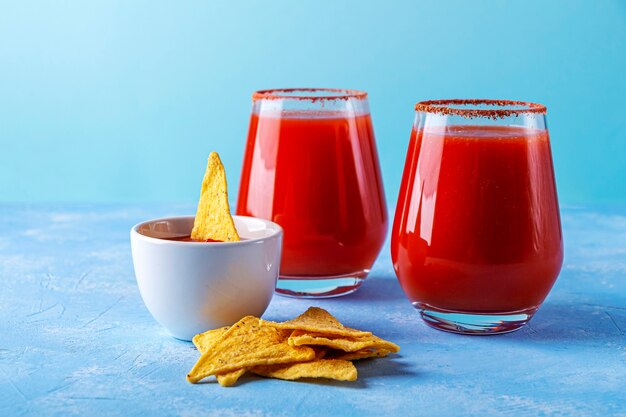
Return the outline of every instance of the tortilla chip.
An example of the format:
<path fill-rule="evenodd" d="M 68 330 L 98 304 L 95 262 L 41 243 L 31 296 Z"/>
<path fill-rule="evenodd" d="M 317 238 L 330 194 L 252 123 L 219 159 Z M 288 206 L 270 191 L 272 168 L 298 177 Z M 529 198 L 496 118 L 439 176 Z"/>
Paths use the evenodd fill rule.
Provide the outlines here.
<path fill-rule="evenodd" d="M 219 328 L 202 333 L 195 336 L 192 341 L 196 347 L 202 354 L 207 352 L 231 326 L 225 326 L 220 328 Z M 222 386 L 226 387 L 234 385 L 241 376 L 247 372 L 245 368 L 226 373 L 216 375 L 217 382 Z"/>
<path fill-rule="evenodd" d="M 260 365 L 268 365 L 307 361 L 314 360 L 315 352 L 312 348 L 304 346 L 292 346 L 287 343 L 288 334 L 276 328 L 260 325 L 260 319 L 248 315 L 226 330 L 217 342 L 211 346 L 209 350 L 201 356 L 187 376 L 187 380 L 192 383 L 196 383 L 209 375 L 223 374 Z"/>
<path fill-rule="evenodd" d="M 243 368 L 238 370 L 237 370 L 226 373 L 216 375 L 216 378 L 220 386 L 226 387 L 234 385 L 240 377 L 244 375 L 247 369 Z"/>
<path fill-rule="evenodd" d="M 307 362 L 265 366 L 258 366 L 251 368 L 251 372 L 263 376 L 286 380 L 294 380 L 302 378 L 322 378 L 333 379 L 343 381 L 353 381 L 357 379 L 357 371 L 354 365 L 349 361 L 333 359 L 319 359 L 313 361 Z"/>
<path fill-rule="evenodd" d="M 220 328 L 212 330 L 207 331 L 203 333 L 195 335 L 192 340 L 193 343 L 200 353 L 205 353 L 209 350 L 210 346 L 214 344 L 231 326 L 225 326 Z"/>
<path fill-rule="evenodd" d="M 354 352 L 365 349 L 373 348 L 386 350 L 390 352 L 397 352 L 400 348 L 395 344 L 380 338 L 374 335 L 356 338 L 342 337 L 330 337 L 325 334 L 315 333 L 308 333 L 301 330 L 294 330 L 288 339 L 288 343 L 293 346 L 314 345 L 318 345 L 340 350 L 347 352 Z"/>
<path fill-rule="evenodd" d="M 328 358 L 336 359 L 345 360 L 351 361 L 377 357 L 383 357 L 389 354 L 390 351 L 382 349 L 377 349 L 372 348 L 368 349 L 359 350 L 354 352 L 346 352 L 339 350 L 335 350 L 327 354 Z"/>
<path fill-rule="evenodd" d="M 271 326 L 278 329 L 297 330 L 301 330 L 329 335 L 354 337 L 371 336 L 372 332 L 366 332 L 353 329 L 343 326 L 338 320 L 325 310 L 317 307 L 310 307 L 308 310 L 296 318 L 292 320 L 280 323 L 273 322 L 269 321 L 261 320 L 261 324 L 265 326 Z"/>
<path fill-rule="evenodd" d="M 226 177 L 224 168 L 218 154 L 213 151 L 209 156 L 206 170 L 202 184 L 201 193 L 193 228 L 191 234 L 192 239 L 200 241 L 214 240 L 227 242 L 238 241 L 240 240 L 231 215 L 228 200 Z"/>

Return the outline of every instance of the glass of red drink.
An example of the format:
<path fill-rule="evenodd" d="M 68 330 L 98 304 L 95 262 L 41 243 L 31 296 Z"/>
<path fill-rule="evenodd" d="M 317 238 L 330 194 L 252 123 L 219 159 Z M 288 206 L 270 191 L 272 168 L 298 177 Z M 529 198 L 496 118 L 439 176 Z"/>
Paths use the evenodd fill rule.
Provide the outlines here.
<path fill-rule="evenodd" d="M 253 106 L 241 177 L 237 208 L 237 214 L 263 218 L 277 222 L 284 229 L 283 252 L 276 293 L 298 297 L 329 297 L 342 295 L 355 291 L 366 277 L 384 242 L 388 225 L 386 204 L 366 92 L 332 89 L 279 89 L 260 91 L 253 93 Z"/>
<path fill-rule="evenodd" d="M 394 268 L 404 292 L 429 325 L 440 330 L 471 334 L 493 334 L 517 330 L 530 320 L 547 295 L 559 274 L 563 257 L 562 234 L 549 138 L 545 119 L 546 107 L 538 104 L 509 101 L 479 100 L 443 100 L 418 103 L 405 164 L 392 232 L 391 251 Z"/>

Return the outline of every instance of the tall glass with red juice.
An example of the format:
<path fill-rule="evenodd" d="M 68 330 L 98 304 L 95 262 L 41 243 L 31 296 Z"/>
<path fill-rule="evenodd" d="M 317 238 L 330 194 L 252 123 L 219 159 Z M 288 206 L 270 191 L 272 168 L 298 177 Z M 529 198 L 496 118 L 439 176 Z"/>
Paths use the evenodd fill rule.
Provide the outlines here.
<path fill-rule="evenodd" d="M 438 329 L 461 333 L 488 334 L 512 331 L 520 328 L 532 317 L 547 295 L 559 274 L 563 257 L 562 235 L 549 138 L 545 122 L 545 106 L 520 102 L 479 100 L 447 100 L 418 103 L 401 185 L 393 228 L 391 248 L 393 264 L 403 290 L 428 324 Z"/>
<path fill-rule="evenodd" d="M 386 204 L 366 92 L 326 89 L 284 89 L 260 91 L 253 94 L 253 107 L 243 165 L 236 214 L 265 218 L 280 224 L 284 230 L 283 251 L 277 293 L 301 297 L 326 297 L 342 295 L 355 291 L 366 277 L 384 242 L 388 225 Z"/>

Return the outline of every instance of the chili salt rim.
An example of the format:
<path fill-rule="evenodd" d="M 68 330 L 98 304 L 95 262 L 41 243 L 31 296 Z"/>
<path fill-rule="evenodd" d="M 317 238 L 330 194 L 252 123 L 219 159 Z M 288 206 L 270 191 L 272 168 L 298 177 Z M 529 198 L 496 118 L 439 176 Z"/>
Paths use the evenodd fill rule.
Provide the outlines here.
<path fill-rule="evenodd" d="M 444 115 L 455 115 L 470 118 L 484 117 L 494 119 L 525 114 L 546 114 L 547 110 L 544 105 L 530 102 L 507 100 L 477 99 L 448 99 L 444 100 L 431 100 L 419 102 L 415 104 L 415 111 L 439 114 Z M 454 105 L 480 105 L 497 106 L 505 107 L 510 106 L 522 106 L 526 108 L 485 109 L 473 109 L 453 108 L 447 106 Z"/>
<path fill-rule="evenodd" d="M 367 92 L 356 90 L 345 89 L 325 88 L 281 88 L 277 89 L 271 89 L 255 91 L 252 95 L 252 100 L 254 101 L 263 99 L 266 100 L 271 100 L 288 99 L 302 101 L 309 101 L 314 102 L 319 101 L 342 100 L 355 99 L 362 100 L 367 98 Z M 334 93 L 329 95 L 318 96 L 309 94 L 295 95 L 290 95 L 290 93 L 296 93 L 298 92 L 308 93 L 317 92 L 321 92 Z"/>

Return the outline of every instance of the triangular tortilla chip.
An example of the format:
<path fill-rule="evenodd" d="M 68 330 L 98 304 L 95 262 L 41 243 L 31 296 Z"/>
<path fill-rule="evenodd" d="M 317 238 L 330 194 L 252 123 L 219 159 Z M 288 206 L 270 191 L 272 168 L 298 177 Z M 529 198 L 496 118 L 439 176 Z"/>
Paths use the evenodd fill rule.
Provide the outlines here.
<path fill-rule="evenodd" d="M 229 326 L 226 326 L 207 331 L 203 333 L 195 335 L 192 340 L 193 343 L 200 353 L 202 354 L 206 353 L 213 344 L 218 341 L 223 334 L 231 327 Z"/>
<path fill-rule="evenodd" d="M 317 333 L 311 333 L 300 330 L 293 331 L 288 340 L 289 344 L 294 346 L 311 345 L 325 346 L 331 348 L 345 351 L 346 352 L 353 352 L 369 348 L 382 349 L 392 352 L 398 352 L 400 348 L 395 344 L 380 338 L 374 335 L 355 338 L 347 337 L 335 337 Z"/>
<path fill-rule="evenodd" d="M 319 359 L 309 362 L 283 364 L 279 365 L 259 366 L 251 368 L 251 372 L 263 376 L 286 380 L 294 380 L 302 378 L 325 378 L 343 381 L 353 381 L 357 379 L 357 371 L 354 365 L 349 361 L 333 359 Z"/>
<path fill-rule="evenodd" d="M 193 343 L 201 354 L 203 354 L 210 350 L 213 344 L 217 342 L 220 338 L 231 326 L 225 326 L 220 328 L 215 329 L 204 332 L 193 337 Z M 225 387 L 234 385 L 241 376 L 247 372 L 245 368 L 234 371 L 216 375 L 216 379 L 220 385 Z"/>
<path fill-rule="evenodd" d="M 218 374 L 223 374 L 259 365 L 269 365 L 294 362 L 309 361 L 315 359 L 315 352 L 312 348 L 304 346 L 292 346 L 287 343 L 288 334 L 272 327 L 260 326 L 260 320 L 252 316 L 246 316 L 225 332 L 219 339 L 207 352 L 203 354 L 187 376 L 189 382 L 196 383 L 208 376 Z"/>
<path fill-rule="evenodd" d="M 216 374 L 216 378 L 220 386 L 226 387 L 234 385 L 238 380 L 241 376 L 245 374 L 246 370 L 245 367 L 241 369 L 222 374 Z"/>
<path fill-rule="evenodd" d="M 206 170 L 202 184 L 201 193 L 193 228 L 191 234 L 192 239 L 200 241 L 214 240 L 218 241 L 231 242 L 240 240 L 231 215 L 228 200 L 226 177 L 224 168 L 218 154 L 213 151 L 209 156 Z"/>
<path fill-rule="evenodd" d="M 369 348 L 353 352 L 346 352 L 339 350 L 335 350 L 327 354 L 327 358 L 346 360 L 351 361 L 369 358 L 379 357 L 383 357 L 389 354 L 390 352 L 386 350 L 382 349 Z"/>
<path fill-rule="evenodd" d="M 343 326 L 337 319 L 325 310 L 317 307 L 311 307 L 295 319 L 280 323 L 273 322 L 269 321 L 261 320 L 262 325 L 271 326 L 279 329 L 292 330 L 301 330 L 329 335 L 354 337 L 371 336 L 371 332 L 360 331 Z"/>

